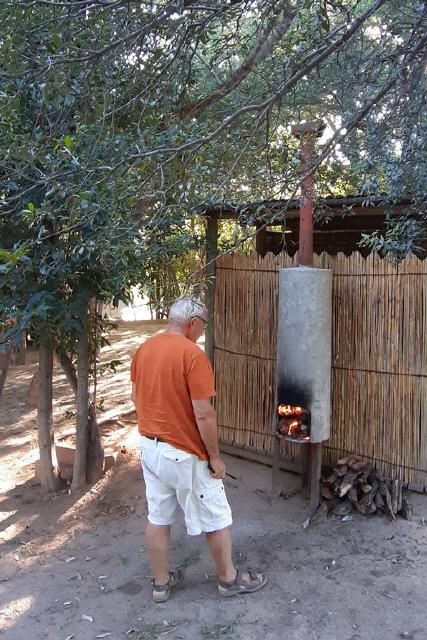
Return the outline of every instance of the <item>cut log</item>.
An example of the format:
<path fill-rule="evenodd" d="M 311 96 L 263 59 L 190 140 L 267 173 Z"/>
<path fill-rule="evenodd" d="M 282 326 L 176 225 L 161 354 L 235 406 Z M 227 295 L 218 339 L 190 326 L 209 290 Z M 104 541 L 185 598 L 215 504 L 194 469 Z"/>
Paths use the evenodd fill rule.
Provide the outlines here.
<path fill-rule="evenodd" d="M 337 491 L 337 493 L 340 498 L 345 496 L 350 490 L 352 487 L 352 483 L 349 481 L 344 478 L 346 477 L 344 477 Z"/>
<path fill-rule="evenodd" d="M 361 489 L 363 493 L 368 494 L 371 492 L 373 487 L 370 484 L 366 483 L 361 485 Z"/>
<path fill-rule="evenodd" d="M 328 511 L 332 511 L 336 505 L 337 505 L 340 503 L 340 499 L 336 496 L 335 496 L 330 500 L 326 500 L 325 503 L 327 505 L 328 509 Z"/>
<path fill-rule="evenodd" d="M 349 466 L 350 468 L 355 471 L 359 471 L 363 469 L 367 463 L 362 460 L 355 460 L 351 462 L 350 461 Z"/>
<path fill-rule="evenodd" d="M 339 516 L 343 516 L 347 515 L 351 513 L 353 507 L 352 503 L 348 500 L 343 500 L 345 501 L 340 501 L 332 510 L 333 515 Z"/>
<path fill-rule="evenodd" d="M 327 502 L 322 502 L 317 509 L 312 519 L 312 523 L 319 524 L 323 523 L 326 519 L 328 514 L 328 506 Z"/>
<path fill-rule="evenodd" d="M 348 495 L 348 499 L 354 504 L 358 502 L 358 496 L 357 489 L 354 487 L 352 487 L 349 492 Z"/>
<path fill-rule="evenodd" d="M 351 482 L 353 484 L 356 478 L 358 477 L 359 473 L 360 472 L 350 470 L 350 471 L 347 472 L 344 477 L 344 480 Z"/>
<path fill-rule="evenodd" d="M 404 495 L 402 498 L 402 507 L 400 513 L 402 517 L 406 520 L 411 521 L 412 519 L 412 507 L 407 497 Z"/>
<path fill-rule="evenodd" d="M 402 479 L 391 480 L 386 478 L 370 463 L 363 460 L 362 456 L 354 455 L 349 455 L 338 460 L 335 466 L 325 465 L 322 470 L 322 479 L 321 496 L 328 506 L 328 510 L 337 515 L 349 515 L 353 504 L 359 512 L 365 515 L 369 515 L 379 511 L 386 513 L 391 519 L 395 519 L 397 513 L 402 512 L 402 517 L 411 518 L 411 505 L 402 495 Z"/>
<path fill-rule="evenodd" d="M 360 484 L 368 482 L 368 478 L 371 473 L 373 470 L 373 465 L 371 464 L 366 464 L 361 470 L 361 472 L 358 478 L 358 480 Z"/>
<path fill-rule="evenodd" d="M 332 492 L 327 486 L 323 485 L 321 487 L 321 497 L 325 499 L 330 500 L 332 499 L 334 494 Z"/>
<path fill-rule="evenodd" d="M 361 513 L 365 515 L 370 515 L 376 512 L 377 508 L 373 495 L 371 498 L 371 494 L 365 494 L 361 500 L 356 503 L 356 507 L 359 511 Z"/>
<path fill-rule="evenodd" d="M 399 479 L 391 480 L 390 486 L 391 500 L 392 508 L 395 515 L 401 510 L 402 500 L 402 483 Z"/>
<path fill-rule="evenodd" d="M 385 511 L 391 518 L 393 520 L 395 519 L 395 515 L 393 511 L 390 492 L 388 488 L 387 484 L 385 480 L 383 480 L 380 484 L 380 492 L 384 500 L 385 504 Z"/>
<path fill-rule="evenodd" d="M 385 510 L 385 503 L 380 491 L 378 491 L 375 496 L 375 502 L 378 510 L 386 511 Z"/>
<path fill-rule="evenodd" d="M 334 481 L 331 486 L 332 491 L 333 489 L 334 494 L 338 495 L 339 490 L 341 485 L 342 479 L 343 478 L 337 477 Z"/>
<path fill-rule="evenodd" d="M 339 465 L 341 466 L 334 467 L 333 472 L 336 476 L 341 477 L 343 477 L 347 472 L 347 466 L 345 465 Z"/>

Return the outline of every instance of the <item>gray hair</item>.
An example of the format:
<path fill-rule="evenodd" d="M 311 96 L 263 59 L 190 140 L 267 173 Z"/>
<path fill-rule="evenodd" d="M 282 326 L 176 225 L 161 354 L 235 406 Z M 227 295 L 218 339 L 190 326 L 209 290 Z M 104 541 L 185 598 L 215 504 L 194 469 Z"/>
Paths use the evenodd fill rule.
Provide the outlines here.
<path fill-rule="evenodd" d="M 181 323 L 188 322 L 192 317 L 199 316 L 206 312 L 206 308 L 200 300 L 194 297 L 185 296 L 178 299 L 173 302 L 170 308 L 169 315 L 169 320 Z"/>

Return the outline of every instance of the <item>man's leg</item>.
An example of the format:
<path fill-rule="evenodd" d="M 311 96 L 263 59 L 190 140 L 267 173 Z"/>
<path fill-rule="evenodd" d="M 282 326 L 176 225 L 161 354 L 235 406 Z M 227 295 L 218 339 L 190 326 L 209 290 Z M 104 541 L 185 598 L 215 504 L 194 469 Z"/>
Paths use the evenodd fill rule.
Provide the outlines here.
<path fill-rule="evenodd" d="M 146 527 L 145 535 L 145 539 L 149 557 L 150 564 L 154 575 L 154 584 L 159 585 L 166 585 L 169 581 L 169 567 L 170 529 L 170 525 L 154 525 L 149 522 Z"/>
<path fill-rule="evenodd" d="M 232 544 L 230 530 L 228 527 L 217 531 L 206 533 L 206 536 L 209 548 L 216 567 L 218 577 L 221 581 L 230 582 L 236 578 L 236 569 L 234 566 L 232 559 Z"/>
<path fill-rule="evenodd" d="M 232 560 L 232 545 L 231 536 L 229 528 L 225 528 L 214 532 L 206 533 L 208 545 L 216 567 L 219 581 L 225 583 L 229 583 L 229 585 L 218 585 L 221 595 L 235 595 L 240 593 L 257 591 L 265 586 L 267 579 L 262 572 L 255 572 L 251 571 L 242 572 L 239 578 Z"/>

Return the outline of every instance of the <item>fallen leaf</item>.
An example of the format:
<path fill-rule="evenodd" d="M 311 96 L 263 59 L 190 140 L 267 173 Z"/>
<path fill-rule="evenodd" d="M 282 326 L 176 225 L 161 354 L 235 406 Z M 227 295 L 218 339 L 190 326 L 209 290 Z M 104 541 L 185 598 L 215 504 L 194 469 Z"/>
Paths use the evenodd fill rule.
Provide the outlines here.
<path fill-rule="evenodd" d="M 108 576 L 106 575 L 102 575 L 98 577 L 98 580 L 100 580 L 108 578 Z"/>
<path fill-rule="evenodd" d="M 66 640 L 73 640 L 74 636 L 74 634 L 70 634 L 72 635 L 68 635 L 65 639 Z"/>
<path fill-rule="evenodd" d="M 112 633 L 110 632 L 104 632 L 106 633 L 102 633 L 95 636 L 97 638 L 105 638 L 112 635 Z"/>
<path fill-rule="evenodd" d="M 310 522 L 310 518 L 308 518 L 303 522 L 302 527 L 305 529 L 309 526 Z"/>
<path fill-rule="evenodd" d="M 65 559 L 65 563 L 68 563 L 75 560 L 75 556 L 70 556 L 72 557 L 69 557 Z"/>
<path fill-rule="evenodd" d="M 67 602 L 63 602 L 63 606 L 70 606 L 72 603 L 72 601 L 65 601 Z"/>
<path fill-rule="evenodd" d="M 82 617 L 83 620 L 86 620 L 92 623 L 94 620 L 92 616 L 87 615 L 83 614 Z"/>
<path fill-rule="evenodd" d="M 349 522 L 353 520 L 353 517 L 349 515 L 347 515 L 342 518 L 342 522 Z"/>

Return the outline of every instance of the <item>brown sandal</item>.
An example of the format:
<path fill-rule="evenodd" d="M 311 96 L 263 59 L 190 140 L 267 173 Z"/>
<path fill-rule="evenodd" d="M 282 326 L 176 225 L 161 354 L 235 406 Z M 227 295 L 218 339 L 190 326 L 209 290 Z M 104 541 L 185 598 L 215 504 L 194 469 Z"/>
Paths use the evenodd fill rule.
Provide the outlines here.
<path fill-rule="evenodd" d="M 154 602 L 161 603 L 167 601 L 170 597 L 172 588 L 173 588 L 183 581 L 184 575 L 182 569 L 176 569 L 176 570 L 169 572 L 169 581 L 164 585 L 157 585 L 153 583 L 153 591 L 152 593 Z"/>
<path fill-rule="evenodd" d="M 263 588 L 267 584 L 268 578 L 260 572 L 256 572 L 251 569 L 244 571 L 237 569 L 236 579 L 230 582 L 220 581 L 218 583 L 218 590 L 221 596 L 226 597 L 230 597 L 246 593 L 253 593 Z M 243 577 L 244 573 L 249 573 L 249 581 Z"/>

